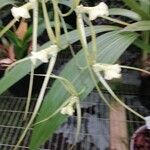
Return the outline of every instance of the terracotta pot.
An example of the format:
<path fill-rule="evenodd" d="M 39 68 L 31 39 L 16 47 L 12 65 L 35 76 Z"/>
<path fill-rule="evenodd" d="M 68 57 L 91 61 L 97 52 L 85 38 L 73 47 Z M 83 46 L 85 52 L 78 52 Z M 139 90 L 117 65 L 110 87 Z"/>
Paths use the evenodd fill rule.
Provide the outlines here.
<path fill-rule="evenodd" d="M 150 130 L 146 128 L 146 125 L 144 125 L 142 126 L 135 131 L 131 138 L 130 146 L 130 150 L 150 150 Z"/>

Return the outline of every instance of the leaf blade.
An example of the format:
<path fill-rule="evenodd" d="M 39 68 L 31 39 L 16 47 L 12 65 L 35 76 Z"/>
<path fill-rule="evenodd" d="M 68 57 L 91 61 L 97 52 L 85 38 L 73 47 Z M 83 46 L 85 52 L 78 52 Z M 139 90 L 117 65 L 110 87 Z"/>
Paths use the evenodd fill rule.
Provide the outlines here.
<path fill-rule="evenodd" d="M 129 25 L 124 28 L 123 28 L 121 32 L 124 31 L 122 32 L 127 31 L 127 32 L 130 31 L 130 32 L 133 31 L 131 32 L 138 31 L 146 31 L 150 30 L 150 21 L 148 20 L 144 21 L 139 21 L 135 23 Z"/>
<path fill-rule="evenodd" d="M 141 20 L 141 18 L 139 14 L 133 11 L 127 9 L 119 8 L 113 8 L 109 9 L 110 16 L 111 15 L 115 15 L 124 16 L 137 21 Z"/>
<path fill-rule="evenodd" d="M 96 39 L 100 48 L 99 50 L 99 54 L 97 60 L 98 62 L 105 63 L 114 63 L 123 52 L 137 37 L 137 35 L 132 33 L 124 34 L 119 36 L 115 33 L 114 32 L 112 33 L 108 33 Z M 75 64 L 75 59 L 79 62 L 85 67 L 86 63 L 83 52 L 81 50 L 76 56 L 76 58 L 74 58 L 68 63 L 64 69 L 60 74 L 62 76 L 68 79 L 76 88 L 79 91 L 85 88 L 84 94 L 81 95 L 80 99 L 83 100 L 91 91 L 94 87 L 94 85 L 87 69 L 82 72 L 82 70 L 79 74 L 79 69 Z M 61 85 L 57 80 L 51 89 L 51 90 L 47 95 L 44 100 L 44 103 L 42 104 L 41 109 L 39 115 L 37 119 L 37 122 L 42 120 L 49 116 L 51 114 L 56 110 L 57 110 L 60 105 L 64 102 L 68 95 L 62 85 Z M 57 129 L 61 123 L 63 123 L 65 119 L 63 115 L 59 114 L 58 114 L 46 122 L 40 124 L 34 128 L 33 133 L 31 140 L 30 147 L 32 150 L 36 150 L 45 140 L 52 136 L 53 130 L 50 129 Z M 114 47 L 115 51 L 115 55 L 108 60 L 108 56 L 113 52 L 109 51 Z M 104 44 L 104 41 L 108 41 L 101 48 L 100 45 Z M 118 49 L 118 45 L 120 45 L 119 49 L 116 50 L 117 47 Z M 105 58 L 103 56 L 107 55 Z M 111 45 L 109 44 L 114 43 Z M 52 122 L 53 124 L 50 123 Z"/>
<path fill-rule="evenodd" d="M 0 94 L 2 94 L 4 92 L 12 85 L 22 78 L 27 74 L 28 74 L 31 69 L 31 65 L 30 61 L 25 61 L 21 63 L 16 65 L 17 66 L 13 66 L 15 67 L 7 73 L 4 77 L 0 79 L 0 85 L 2 85 L 2 87 L 0 89 Z M 113 26 L 99 26 L 101 27 L 96 26 L 95 29 L 96 29 L 96 33 L 99 33 L 113 30 L 117 30 L 120 28 Z M 78 39 L 78 34 L 75 29 L 75 31 L 72 31 L 68 33 L 70 37 L 69 42 L 72 43 L 76 42 Z M 62 35 L 61 38 L 62 43 L 61 44 L 63 48 L 68 46 L 68 42 L 66 40 L 65 35 Z M 42 46 L 41 46 L 39 50 L 49 47 L 49 45 L 52 43 L 48 42 L 47 43 Z M 89 36 L 90 34 L 89 28 L 86 28 L 87 34 L 85 35 Z M 38 62 L 37 66 L 39 66 L 41 63 L 42 62 Z M 17 71 L 17 76 L 16 74 Z M 22 67 L 23 66 L 25 67 Z"/>

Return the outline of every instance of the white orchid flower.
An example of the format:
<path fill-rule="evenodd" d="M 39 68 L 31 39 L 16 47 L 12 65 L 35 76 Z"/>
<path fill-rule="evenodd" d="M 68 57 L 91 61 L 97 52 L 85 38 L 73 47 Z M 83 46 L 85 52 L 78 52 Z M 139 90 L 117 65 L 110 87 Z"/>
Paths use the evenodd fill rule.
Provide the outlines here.
<path fill-rule="evenodd" d="M 46 63 L 47 63 L 50 55 L 53 56 L 58 52 L 58 48 L 57 45 L 51 45 L 50 47 L 37 52 L 31 52 L 31 60 L 35 61 L 34 60 L 34 59 L 38 59 L 43 62 Z"/>
<path fill-rule="evenodd" d="M 104 16 L 108 16 L 109 14 L 109 9 L 107 5 L 105 4 L 107 3 L 101 2 L 96 6 L 94 7 L 84 7 L 83 5 L 79 5 L 77 8 L 77 11 L 80 13 L 87 13 L 89 16 L 89 20 L 94 20 L 98 17 Z"/>
<path fill-rule="evenodd" d="M 75 111 L 73 107 L 71 106 L 73 105 L 67 105 L 67 106 L 62 108 L 60 112 L 62 113 L 60 114 L 72 116 Z"/>
<path fill-rule="evenodd" d="M 38 59 L 43 62 L 46 63 L 47 63 L 49 58 L 47 53 L 44 51 L 40 51 L 42 52 L 31 52 L 32 56 L 32 59 Z"/>
<path fill-rule="evenodd" d="M 14 18 L 17 20 L 21 17 L 26 19 L 30 18 L 30 15 L 27 9 L 22 7 L 13 7 L 11 10 L 11 12 Z"/>
<path fill-rule="evenodd" d="M 30 18 L 29 10 L 32 9 L 32 4 L 33 3 L 29 2 L 20 7 L 13 7 L 11 8 L 11 12 L 14 18 L 18 21 L 20 17 L 27 19 Z"/>
<path fill-rule="evenodd" d="M 61 114 L 66 115 L 72 116 L 75 111 L 73 107 L 75 103 L 77 103 L 79 101 L 79 97 L 75 96 L 71 96 L 70 98 L 69 96 L 69 101 L 67 105 L 62 108 L 60 112 Z"/>
<path fill-rule="evenodd" d="M 103 71 L 104 73 L 104 77 L 106 80 L 110 80 L 114 78 L 120 78 L 121 76 L 121 68 L 119 64 L 112 65 L 106 64 L 102 64 L 96 63 L 98 64 L 94 64 L 93 67 L 94 72 L 96 72 Z"/>
<path fill-rule="evenodd" d="M 109 66 L 108 66 L 106 70 L 104 70 L 104 77 L 106 80 L 110 80 L 114 78 L 120 78 L 121 76 L 121 72 L 120 74 L 121 70 L 121 69 L 119 65 L 117 64 Z"/>

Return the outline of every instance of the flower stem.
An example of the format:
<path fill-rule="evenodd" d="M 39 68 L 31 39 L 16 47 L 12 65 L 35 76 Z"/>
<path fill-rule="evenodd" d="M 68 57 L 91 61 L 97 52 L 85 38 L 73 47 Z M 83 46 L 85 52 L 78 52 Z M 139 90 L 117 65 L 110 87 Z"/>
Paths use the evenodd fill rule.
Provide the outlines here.
<path fill-rule="evenodd" d="M 6 32 L 15 24 L 17 20 L 15 18 L 9 22 L 5 28 L 1 31 L 0 32 L 0 39 L 5 33 Z"/>
<path fill-rule="evenodd" d="M 50 22 L 47 10 L 46 5 L 44 0 L 42 0 L 42 8 L 45 22 L 47 32 L 50 40 L 51 40 L 52 44 L 56 44 L 56 38 L 53 32 Z"/>
<path fill-rule="evenodd" d="M 33 7 L 33 29 L 32 44 L 33 42 L 32 47 L 32 51 L 35 52 L 37 51 L 37 38 L 38 34 L 37 36 L 38 26 L 38 2 L 36 1 L 32 4 L 34 4 Z M 30 62 L 32 62 L 31 67 L 31 72 L 30 76 L 29 87 L 27 101 L 25 109 L 24 118 L 23 118 L 25 121 L 29 110 L 32 94 L 32 92 L 34 77 L 34 70 L 36 62 L 36 59 L 34 59 Z"/>
<path fill-rule="evenodd" d="M 126 26 L 131 25 L 129 23 L 116 19 L 106 16 L 102 16 L 100 17 L 113 22 L 116 23 Z"/>
<path fill-rule="evenodd" d="M 45 92 L 49 79 L 55 63 L 56 62 L 57 54 L 56 54 L 54 55 L 53 55 L 49 63 L 48 69 L 46 75 L 46 76 L 43 83 L 40 93 L 38 97 L 37 102 L 34 109 L 33 113 L 30 120 L 22 134 L 18 142 L 13 150 L 17 150 L 18 148 L 18 147 L 24 138 L 28 130 L 32 124 L 37 114 L 42 103 Z"/>
<path fill-rule="evenodd" d="M 81 14 L 77 12 L 77 25 L 80 37 L 81 43 L 85 54 L 86 64 L 87 62 L 87 67 L 89 71 L 91 78 L 99 94 L 99 95 L 108 106 L 108 107 L 112 109 L 111 105 L 110 105 L 105 97 L 101 91 L 98 85 L 97 86 L 97 82 L 94 75 L 90 65 L 93 65 L 88 62 L 90 62 L 89 59 L 89 55 L 87 43 L 85 34 L 84 25 L 83 21 L 82 16 Z"/>
<path fill-rule="evenodd" d="M 145 118 L 141 115 L 128 106 L 117 97 L 117 96 L 109 86 L 105 80 L 104 79 L 99 72 L 95 72 L 95 73 L 97 76 L 99 80 L 111 95 L 118 103 L 131 112 L 142 119 L 145 120 Z"/>

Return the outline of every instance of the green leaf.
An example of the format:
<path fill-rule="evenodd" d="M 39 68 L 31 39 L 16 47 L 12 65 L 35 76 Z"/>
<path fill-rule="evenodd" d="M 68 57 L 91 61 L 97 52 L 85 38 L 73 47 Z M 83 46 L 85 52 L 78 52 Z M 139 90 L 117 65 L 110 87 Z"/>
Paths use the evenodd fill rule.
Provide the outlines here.
<path fill-rule="evenodd" d="M 150 0 L 139 0 L 141 7 L 147 14 L 150 14 Z"/>
<path fill-rule="evenodd" d="M 124 16 L 137 21 L 141 20 L 141 19 L 140 15 L 133 11 L 127 9 L 119 8 L 112 8 L 110 9 L 109 10 L 109 14 L 111 15 L 115 15 Z"/>
<path fill-rule="evenodd" d="M 145 43 L 143 40 L 137 39 L 136 39 L 133 44 L 144 51 L 150 53 L 150 44 Z"/>
<path fill-rule="evenodd" d="M 123 29 L 122 31 L 124 32 L 125 31 L 145 31 L 150 30 L 150 21 L 146 21 L 148 20 L 144 21 L 141 21 L 131 24 L 124 28 Z"/>
<path fill-rule="evenodd" d="M 141 7 L 139 3 L 138 3 L 134 0 L 123 0 L 127 6 L 131 8 L 131 9 L 137 13 L 144 19 L 150 19 L 150 15 L 145 12 Z"/>
<path fill-rule="evenodd" d="M 121 55 L 133 41 L 137 38 L 137 34 L 131 33 L 116 34 L 118 33 L 116 32 L 111 32 L 105 34 L 101 36 L 96 39 L 97 43 L 98 50 L 97 55 L 97 62 L 104 63 L 115 63 Z M 94 84 L 87 69 L 80 70 L 77 65 L 76 61 L 80 64 L 78 65 L 85 67 L 86 65 L 85 57 L 84 56 L 83 51 L 81 51 L 65 66 L 64 70 L 60 73 L 60 76 L 64 77 L 70 81 L 76 88 L 79 93 L 82 89 L 85 89 L 83 94 L 80 97 L 81 100 L 84 100 L 87 95 L 91 92 L 94 87 Z M 51 89 L 46 96 L 44 100 L 40 110 L 39 115 L 36 121 L 38 122 L 46 118 L 55 112 L 66 99 L 68 96 L 68 94 L 59 81 L 55 81 L 55 82 Z M 66 119 L 63 115 L 59 114 L 56 115 L 49 120 L 34 127 L 33 134 L 31 138 L 30 149 L 33 150 L 37 150 L 46 140 L 52 136 L 54 132 Z M 92 47 L 91 42 L 89 45 L 89 49 Z"/>
<path fill-rule="evenodd" d="M 6 36 L 9 40 L 10 42 L 19 47 L 21 46 L 21 40 L 19 40 L 15 33 L 10 30 L 9 30 L 3 35 Z M 0 30 L 1 30 L 5 27 L 2 26 L 0 26 Z"/>
<path fill-rule="evenodd" d="M 67 5 L 65 6 L 71 7 L 72 3 L 71 1 L 67 0 L 59 0 L 58 3 L 60 4 Z"/>
<path fill-rule="evenodd" d="M 19 2 L 15 1 L 17 0 L 0 0 L 0 9 L 1 9 L 6 6 L 8 5 L 12 5 Z"/>
<path fill-rule="evenodd" d="M 69 41 L 66 40 L 66 36 L 64 35 L 61 36 L 60 44 L 63 50 L 64 49 L 67 47 L 68 47 L 68 41 L 70 44 L 75 42 L 79 40 L 79 36 L 77 30 L 72 30 L 74 31 L 70 31 L 68 34 L 69 38 L 70 36 Z M 95 32 L 95 33 L 99 33 L 106 32 L 114 30 L 119 30 L 120 28 L 116 26 L 104 25 L 100 25 L 98 26 L 94 26 Z M 88 27 L 85 28 L 86 35 L 87 37 L 90 36 L 91 32 L 90 33 L 90 28 Z M 45 48 L 49 46 L 49 42 L 45 44 L 41 47 L 44 48 Z"/>
<path fill-rule="evenodd" d="M 31 67 L 31 63 L 28 59 L 28 61 L 26 61 L 22 63 L 19 64 L 7 73 L 5 75 L 0 81 L 0 85 L 2 85 L 0 90 L 0 94 L 1 94 L 6 90 L 12 85 L 16 82 L 18 81 L 24 76 L 28 73 L 29 73 L 29 72 L 31 68 L 30 65 Z"/>
<path fill-rule="evenodd" d="M 22 42 L 29 42 L 31 40 L 32 36 L 33 29 L 32 25 L 30 25 L 27 30 L 23 38 Z"/>
<path fill-rule="evenodd" d="M 0 85 L 4 85 L 2 86 L 1 86 L 0 90 L 0 94 L 2 94 L 4 92 L 11 86 L 26 75 L 27 74 L 28 74 L 31 68 L 31 64 L 29 60 L 24 62 L 23 62 L 13 67 L 12 70 L 7 73 L 4 77 L 0 79 Z M 114 30 L 120 29 L 118 27 L 112 26 L 95 26 L 96 33 L 104 32 Z M 69 42 L 72 43 L 76 42 L 79 39 L 77 30 L 76 30 L 69 32 L 70 41 Z M 68 46 L 68 41 L 67 43 L 65 35 L 62 35 L 61 38 L 62 44 L 61 42 L 62 48 L 63 48 Z M 39 48 L 40 50 L 45 48 L 49 47 L 50 43 L 51 42 L 48 42 Z M 86 30 L 87 34 L 85 35 L 89 36 L 90 34 L 89 27 L 87 27 Z M 38 62 L 37 66 L 39 66 L 41 63 L 42 62 Z"/>

